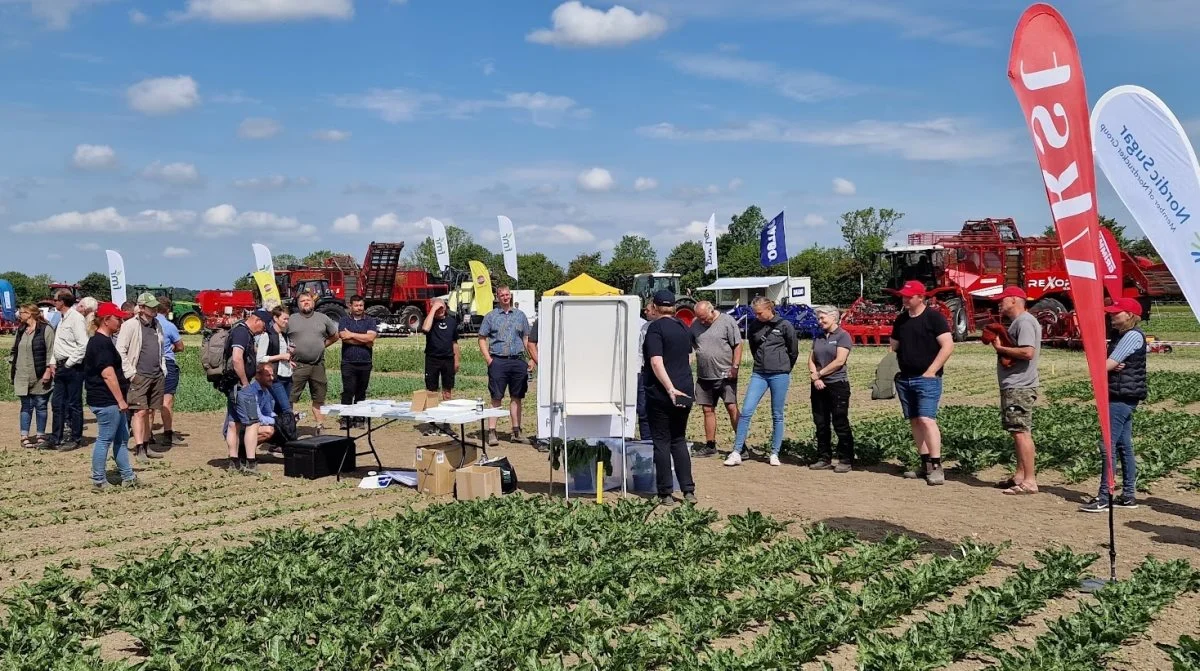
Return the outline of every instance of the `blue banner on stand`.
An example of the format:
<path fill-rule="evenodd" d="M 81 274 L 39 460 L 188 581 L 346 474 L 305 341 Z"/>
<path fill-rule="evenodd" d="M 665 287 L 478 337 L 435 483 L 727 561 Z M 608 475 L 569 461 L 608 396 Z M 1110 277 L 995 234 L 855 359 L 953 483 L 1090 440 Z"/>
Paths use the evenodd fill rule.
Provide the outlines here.
<path fill-rule="evenodd" d="M 787 260 L 784 218 L 784 212 L 782 211 L 764 226 L 760 234 L 760 257 L 763 267 L 771 267 Z"/>

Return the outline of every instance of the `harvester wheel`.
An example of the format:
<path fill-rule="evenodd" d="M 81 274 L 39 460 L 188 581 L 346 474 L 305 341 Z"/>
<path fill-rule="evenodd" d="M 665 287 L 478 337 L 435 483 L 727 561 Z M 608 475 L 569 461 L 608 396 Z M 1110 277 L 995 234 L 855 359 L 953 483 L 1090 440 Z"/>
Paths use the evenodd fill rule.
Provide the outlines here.
<path fill-rule="evenodd" d="M 333 302 L 326 302 L 316 306 L 316 311 L 324 314 L 336 324 L 340 322 L 341 318 L 346 317 L 348 313 L 344 307 L 337 303 Z"/>
<path fill-rule="evenodd" d="M 695 310 L 696 302 L 689 298 L 678 298 L 676 304 L 676 311 L 675 315 L 678 320 L 686 326 L 690 327 L 695 319 Z"/>
<path fill-rule="evenodd" d="M 180 317 L 178 326 L 185 335 L 194 335 L 198 334 L 202 331 L 204 323 L 202 317 L 195 312 L 190 312 Z"/>
<path fill-rule="evenodd" d="M 1066 307 L 1060 300 L 1053 298 L 1044 298 L 1031 305 L 1029 310 L 1042 325 L 1043 329 L 1043 338 L 1068 338 L 1073 336 L 1071 322 L 1068 318 L 1069 313 Z"/>
<path fill-rule="evenodd" d="M 416 332 L 420 330 L 424 316 L 421 309 L 418 307 L 410 305 L 405 307 L 400 314 L 401 323 L 406 326 L 412 332 Z"/>
<path fill-rule="evenodd" d="M 951 298 L 945 302 L 950 314 L 950 324 L 953 340 L 955 342 L 961 342 L 965 341 L 969 330 L 969 326 L 965 308 L 961 299 L 957 298 Z"/>
<path fill-rule="evenodd" d="M 366 308 L 366 314 L 377 320 L 381 321 L 390 316 L 390 311 L 385 305 L 373 305 Z"/>

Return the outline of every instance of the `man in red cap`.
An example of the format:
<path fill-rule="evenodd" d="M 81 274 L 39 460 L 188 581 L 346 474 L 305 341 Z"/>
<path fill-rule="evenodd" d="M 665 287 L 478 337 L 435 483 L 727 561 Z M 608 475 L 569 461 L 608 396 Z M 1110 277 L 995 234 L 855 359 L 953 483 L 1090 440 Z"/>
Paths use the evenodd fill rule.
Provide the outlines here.
<path fill-rule="evenodd" d="M 924 477 L 929 485 L 944 485 L 944 475 L 941 462 L 941 435 L 936 419 L 942 388 L 943 367 L 953 351 L 953 339 L 948 322 L 940 312 L 928 308 L 925 303 L 926 288 L 922 282 L 911 279 L 897 293 L 902 297 L 904 309 L 894 321 L 890 343 L 891 350 L 897 353 L 899 372 L 894 382 L 903 414 L 910 421 L 913 437 L 918 449 L 922 463 L 922 472 L 906 471 L 905 477 L 913 478 Z"/>
<path fill-rule="evenodd" d="M 1034 408 L 1038 399 L 1039 381 L 1038 365 L 1042 335 L 1041 323 L 1026 310 L 1027 295 L 1019 286 L 1009 286 L 997 296 L 1001 314 L 1010 320 L 1007 330 L 1010 345 L 1005 345 L 999 337 L 990 342 L 997 353 L 997 373 L 999 385 L 1002 425 L 1013 437 L 1016 457 L 1015 475 L 1001 484 L 1006 495 L 1022 495 L 1036 493 L 1035 448 L 1031 433 Z"/>
<path fill-rule="evenodd" d="M 1136 462 L 1132 444 L 1132 430 L 1133 414 L 1139 402 L 1147 398 L 1148 391 L 1146 365 L 1147 358 L 1145 337 L 1139 326 L 1143 312 L 1141 303 L 1131 298 L 1119 298 L 1106 308 L 1116 335 L 1110 339 L 1107 359 L 1110 424 L 1114 461 L 1119 457 L 1122 475 L 1122 494 L 1111 499 L 1112 507 L 1136 509 Z M 1106 511 L 1110 502 L 1110 494 L 1102 466 L 1099 493 L 1079 509 L 1084 512 L 1098 513 Z"/>

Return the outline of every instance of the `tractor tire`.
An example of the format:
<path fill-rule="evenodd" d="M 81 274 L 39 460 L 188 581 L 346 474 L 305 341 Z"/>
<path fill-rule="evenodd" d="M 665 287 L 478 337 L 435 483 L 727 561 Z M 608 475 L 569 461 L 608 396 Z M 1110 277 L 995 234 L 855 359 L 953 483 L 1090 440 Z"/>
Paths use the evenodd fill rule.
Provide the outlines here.
<path fill-rule="evenodd" d="M 696 317 L 695 312 L 696 301 L 690 298 L 678 298 L 676 302 L 676 311 L 675 315 L 678 320 L 686 326 L 690 328 Z"/>
<path fill-rule="evenodd" d="M 340 322 L 341 318 L 348 316 L 346 309 L 341 305 L 335 302 L 328 302 L 317 305 L 316 311 L 324 314 L 336 324 Z"/>
<path fill-rule="evenodd" d="M 969 329 L 968 319 L 963 301 L 959 298 L 951 298 L 945 302 L 950 314 L 950 325 L 952 336 L 954 342 L 962 342 L 966 340 Z"/>
<path fill-rule="evenodd" d="M 391 315 L 390 311 L 385 305 L 374 305 L 366 308 L 366 314 L 379 321 L 383 321 Z"/>
<path fill-rule="evenodd" d="M 202 332 L 204 325 L 204 320 L 198 312 L 189 312 L 179 317 L 176 324 L 184 335 L 195 335 Z"/>
<path fill-rule="evenodd" d="M 1043 339 L 1070 337 L 1072 328 L 1069 318 L 1069 311 L 1061 301 L 1055 298 L 1047 297 L 1039 300 L 1029 307 L 1029 311 L 1042 324 L 1043 332 Z"/>
<path fill-rule="evenodd" d="M 410 305 L 403 308 L 400 314 L 400 323 L 408 328 L 410 332 L 416 332 L 420 331 L 421 325 L 425 315 L 419 307 Z"/>

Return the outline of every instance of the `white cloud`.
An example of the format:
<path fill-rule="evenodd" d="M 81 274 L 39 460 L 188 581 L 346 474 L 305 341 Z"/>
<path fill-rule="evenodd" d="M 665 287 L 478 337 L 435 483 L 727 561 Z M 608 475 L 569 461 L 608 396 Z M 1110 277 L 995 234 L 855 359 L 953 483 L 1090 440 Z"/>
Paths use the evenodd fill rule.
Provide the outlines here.
<path fill-rule="evenodd" d="M 637 177 L 634 183 L 634 190 L 641 192 L 656 189 L 659 185 L 657 179 L 646 177 Z"/>
<path fill-rule="evenodd" d="M 83 170 L 101 170 L 110 169 L 116 166 L 117 160 L 116 154 L 111 146 L 105 145 L 80 144 L 76 146 L 72 159 L 72 164 L 77 168 Z"/>
<path fill-rule="evenodd" d="M 278 190 L 294 186 L 300 187 L 311 185 L 311 180 L 305 177 L 291 178 L 281 175 L 273 175 L 271 176 L 235 180 L 232 185 L 237 188 L 250 190 L 267 191 Z"/>
<path fill-rule="evenodd" d="M 60 260 L 63 258 L 61 254 L 55 253 L 54 253 L 47 254 L 47 259 L 50 260 Z"/>
<path fill-rule="evenodd" d="M 215 103 L 234 105 L 247 104 L 261 104 L 261 100 L 246 95 L 242 92 L 234 89 L 233 91 L 213 94 L 209 99 Z"/>
<path fill-rule="evenodd" d="M 69 27 L 73 14 L 89 6 L 101 4 L 110 0 L 0 0 L 0 5 L 9 4 L 28 5 L 33 16 L 46 24 L 48 28 L 56 30 L 63 30 Z"/>
<path fill-rule="evenodd" d="M 358 233 L 361 229 L 361 223 L 357 214 L 349 214 L 345 216 L 337 218 L 333 223 L 331 228 L 334 232 L 343 233 Z"/>
<path fill-rule="evenodd" d="M 374 219 L 371 224 L 370 230 L 374 232 L 400 234 L 409 234 L 428 231 L 431 227 L 432 217 L 425 217 L 416 221 L 404 221 L 394 212 L 389 212 Z M 445 225 L 449 226 L 448 220 L 442 219 Z"/>
<path fill-rule="evenodd" d="M 127 88 L 126 94 L 129 106 L 136 111 L 153 116 L 172 114 L 196 107 L 200 102 L 197 83 L 189 76 L 183 75 L 145 79 Z"/>
<path fill-rule="evenodd" d="M 339 142 L 347 140 L 351 137 L 351 132 L 337 129 L 324 129 L 313 132 L 312 137 L 315 139 L 328 142 Z"/>
<path fill-rule="evenodd" d="M 783 96 L 799 102 L 815 102 L 854 95 L 861 92 L 864 88 L 823 73 L 806 70 L 785 70 L 772 63 L 749 60 L 730 56 L 707 54 L 668 54 L 667 59 L 677 69 L 688 74 L 709 79 L 738 82 L 746 85 L 771 89 Z"/>
<path fill-rule="evenodd" d="M 181 258 L 191 256 L 192 253 L 189 249 L 180 247 L 168 246 L 162 251 L 162 256 L 166 258 Z"/>
<path fill-rule="evenodd" d="M 838 177 L 833 179 L 832 183 L 833 193 L 837 195 L 847 196 L 851 196 L 855 195 L 857 191 L 856 186 L 853 182 L 844 178 Z"/>
<path fill-rule="evenodd" d="M 82 243 L 76 245 L 76 248 L 83 251 L 97 251 L 101 249 L 100 245 L 96 243 Z"/>
<path fill-rule="evenodd" d="M 528 225 L 519 227 L 516 232 L 525 237 L 534 237 L 541 244 L 581 244 L 595 241 L 595 236 L 588 230 L 572 224 L 560 224 L 551 226 Z"/>
<path fill-rule="evenodd" d="M 290 237 L 311 237 L 317 233 L 315 226 L 302 224 L 295 218 L 282 216 L 274 213 L 258 211 L 239 212 L 235 207 L 229 204 L 223 204 L 208 209 L 203 213 L 202 220 L 204 226 L 195 228 L 197 234 L 206 237 L 220 237 L 250 230 L 286 235 Z"/>
<path fill-rule="evenodd" d="M 269 118 L 251 117 L 246 119 L 239 125 L 237 133 L 240 138 L 257 140 L 260 139 L 267 139 L 273 137 L 281 132 L 282 128 L 278 122 Z"/>
<path fill-rule="evenodd" d="M 201 178 L 196 167 L 191 163 L 176 162 L 164 164 L 159 161 L 154 161 L 141 172 L 144 179 L 175 185 L 194 185 L 201 182 Z"/>
<path fill-rule="evenodd" d="M 615 5 L 606 11 L 588 7 L 576 0 L 572 0 L 559 5 L 550 16 L 554 29 L 541 29 L 533 31 L 526 36 L 527 41 L 540 44 L 573 47 L 612 47 L 623 46 L 637 41 L 656 38 L 667 30 L 667 22 L 663 17 L 647 12 L 638 14 L 621 5 Z"/>
<path fill-rule="evenodd" d="M 135 25 L 144 25 L 149 23 L 149 17 L 144 13 L 136 9 L 131 9 L 128 14 L 130 22 Z"/>
<path fill-rule="evenodd" d="M 354 16 L 353 0 L 188 0 L 187 8 L 180 19 L 196 19 L 222 23 L 255 23 L 296 21 L 317 19 L 348 20 Z"/>
<path fill-rule="evenodd" d="M 577 177 L 577 184 L 581 190 L 592 192 L 605 192 L 611 190 L 615 184 L 615 182 L 610 172 L 604 168 L 594 167 L 580 173 Z"/>
<path fill-rule="evenodd" d="M 144 210 L 132 216 L 121 215 L 114 206 L 87 212 L 73 211 L 54 215 L 42 220 L 24 222 L 11 226 L 10 230 L 20 233 L 112 233 L 172 231 L 194 220 L 195 213 L 187 211 Z"/>
<path fill-rule="evenodd" d="M 727 189 L 730 193 L 738 190 L 744 185 L 744 181 L 740 178 L 732 178 L 728 185 Z"/>
<path fill-rule="evenodd" d="M 528 112 L 533 123 L 540 126 L 553 127 L 559 124 L 564 117 L 583 118 L 590 116 L 590 110 L 581 107 L 573 98 L 539 92 L 522 92 L 510 93 L 499 99 L 452 100 L 435 93 L 429 93 L 408 89 L 371 89 L 366 94 L 337 96 L 332 100 L 340 107 L 366 110 L 376 113 L 385 121 L 392 123 L 408 122 L 422 116 L 432 116 L 464 119 L 487 109 L 516 110 Z"/>
<path fill-rule="evenodd" d="M 857 147 L 880 153 L 896 154 L 909 160 L 930 161 L 958 161 L 1005 158 L 1013 155 L 1017 133 L 979 128 L 966 120 L 939 118 L 926 121 L 902 122 L 867 120 L 841 125 L 796 124 L 769 119 L 757 120 L 725 127 L 695 130 L 682 129 L 668 122 L 637 129 L 641 135 L 657 139 L 684 141 L 797 143 L 820 146 Z"/>
<path fill-rule="evenodd" d="M 486 76 L 490 76 L 496 72 L 496 68 L 494 60 L 490 58 L 488 58 L 478 62 L 482 73 Z"/>
<path fill-rule="evenodd" d="M 803 220 L 803 225 L 807 227 L 820 227 L 826 225 L 827 221 L 825 217 L 817 214 L 810 213 L 805 216 Z"/>

